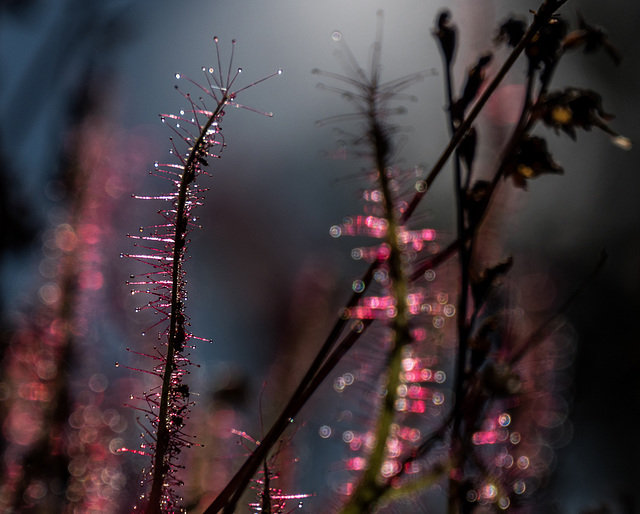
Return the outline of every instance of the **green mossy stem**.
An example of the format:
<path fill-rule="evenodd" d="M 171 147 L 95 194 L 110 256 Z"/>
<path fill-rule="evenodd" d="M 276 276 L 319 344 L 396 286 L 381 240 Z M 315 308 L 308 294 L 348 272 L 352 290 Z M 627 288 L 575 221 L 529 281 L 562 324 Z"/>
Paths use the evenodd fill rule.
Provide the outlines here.
<path fill-rule="evenodd" d="M 171 305 L 170 319 L 165 368 L 164 370 L 159 412 L 157 421 L 155 450 L 153 460 L 152 483 L 146 510 L 146 514 L 160 514 L 163 510 L 166 486 L 165 479 L 170 470 L 172 436 L 169 415 L 171 384 L 176 367 L 175 358 L 184 343 L 180 336 L 185 330 L 184 306 L 180 298 L 180 293 L 183 287 L 182 278 L 182 264 L 185 248 L 185 239 L 187 227 L 185 211 L 189 185 L 195 180 L 199 153 L 204 148 L 208 130 L 219 117 L 230 100 L 229 96 L 225 93 L 214 111 L 200 131 L 199 136 L 193 145 L 183 169 L 177 200 L 173 249 Z"/>
<path fill-rule="evenodd" d="M 388 487 L 381 493 L 379 502 L 391 501 L 395 501 L 410 497 L 436 485 L 442 482 L 442 477 L 447 475 L 451 469 L 450 463 L 443 463 L 445 464 L 436 466 L 428 473 L 419 477 L 418 479 L 412 481 L 408 481 L 398 488 L 392 487 Z"/>
<path fill-rule="evenodd" d="M 390 293 L 395 301 L 396 312 L 390 323 L 392 334 L 392 344 L 386 368 L 387 376 L 387 385 L 375 430 L 375 446 L 368 457 L 367 466 L 359 483 L 344 509 L 342 514 L 355 514 L 365 512 L 381 497 L 385 479 L 379 474 L 385 458 L 387 441 L 395 416 L 398 385 L 399 387 L 403 348 L 413 341 L 410 332 L 406 299 L 408 291 L 408 280 L 402 265 L 402 247 L 398 239 L 398 228 L 391 184 L 388 174 L 391 146 L 387 132 L 378 118 L 377 91 L 375 81 L 371 88 L 367 116 L 370 124 L 369 139 L 374 153 L 379 185 L 383 196 L 384 214 L 387 224 L 386 243 L 389 247 L 388 270 L 391 287 Z"/>

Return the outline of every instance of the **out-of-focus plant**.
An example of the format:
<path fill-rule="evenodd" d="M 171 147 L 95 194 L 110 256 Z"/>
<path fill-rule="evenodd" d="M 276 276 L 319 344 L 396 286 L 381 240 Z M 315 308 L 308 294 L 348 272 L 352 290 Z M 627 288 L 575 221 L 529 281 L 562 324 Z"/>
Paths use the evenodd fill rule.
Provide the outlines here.
<path fill-rule="evenodd" d="M 545 0 L 528 23 L 513 17 L 503 21 L 498 30 L 495 44 L 508 46 L 508 56 L 494 73 L 494 57 L 486 52 L 469 68 L 462 88 L 452 81 L 459 35 L 447 10 L 437 16 L 433 33 L 442 53 L 449 142 L 430 170 L 403 167 L 401 129 L 394 121 L 416 97 L 406 93 L 431 72 L 419 72 L 389 81 L 382 80 L 382 18 L 381 14 L 370 69 L 365 71 L 337 31 L 331 36 L 340 46 L 345 74 L 315 70 L 329 82 L 320 88 L 340 95 L 351 108 L 318 122 L 318 127 L 339 123 L 348 152 L 364 161 L 363 213 L 349 215 L 330 229 L 331 236 L 361 238 L 350 255 L 369 266 L 351 285 L 351 293 L 312 362 L 269 430 L 258 441 L 236 426 L 217 445 L 236 437 L 246 459 L 228 482 L 190 487 L 183 481 L 197 478 L 184 470 L 187 462 L 198 462 L 198 469 L 212 469 L 196 459 L 185 459 L 183 453 L 210 455 L 199 447 L 202 440 L 219 438 L 219 426 L 212 420 L 222 409 L 207 416 L 207 438 L 188 422 L 195 404 L 188 377 L 197 338 L 189 330 L 185 268 L 190 232 L 199 225 L 196 210 L 208 190 L 199 183 L 226 144 L 220 127 L 227 107 L 239 107 L 238 94 L 280 72 L 238 89 L 234 87 L 242 69 L 233 69 L 233 51 L 228 65 L 223 66 L 216 38 L 217 68 L 203 68 L 205 85 L 186 79 L 198 94 L 181 92 L 187 106 L 176 115 L 161 115 L 172 131 L 170 163 L 156 163 L 151 174 L 170 182 L 170 192 L 134 198 L 161 203 L 159 222 L 129 235 L 137 250 L 121 254 L 146 266 L 128 280 L 132 295 L 145 295 L 146 302 L 135 310 L 155 313 L 157 321 L 144 331 L 158 336 L 151 349 L 135 342 L 127 348 L 146 363 L 125 367 L 148 376 L 147 391 L 131 391 L 131 407 L 142 413 L 140 449 L 128 447 L 120 436 L 126 424 L 122 415 L 105 404 L 106 377 L 97 372 L 77 379 L 68 369 L 80 357 L 77 341 L 86 336 L 90 317 L 82 308 L 103 282 L 97 245 L 105 243 L 104 211 L 91 194 L 115 187 L 109 173 L 78 174 L 73 185 L 74 209 L 47 241 L 49 282 L 38 291 L 45 306 L 7 345 L 3 364 L 6 371 L 1 381 L 4 445 L 0 471 L 0 506 L 8 512 L 113 512 L 133 509 L 152 514 L 185 512 L 184 493 L 195 511 L 209 513 L 251 511 L 284 514 L 298 509 L 314 492 L 286 493 L 283 477 L 297 473 L 291 431 L 302 408 L 314 401 L 313 394 L 330 376 L 341 401 L 352 402 L 342 436 L 348 456 L 340 466 L 346 472 L 332 499 L 315 510 L 351 513 L 440 510 L 449 514 L 506 510 L 527 511 L 534 492 L 550 471 L 549 435 L 566 417 L 556 375 L 572 358 L 572 333 L 562 323 L 564 314 L 582 294 L 591 277 L 555 312 L 544 319 L 528 314 L 526 301 L 517 301 L 519 284 L 511 275 L 519 260 L 496 246 L 487 259 L 483 232 L 497 195 L 511 186 L 525 190 L 532 179 L 564 172 L 551 153 L 543 128 L 575 140 L 580 130 L 600 129 L 624 150 L 631 142 L 615 131 L 599 93 L 582 88 L 551 89 L 555 71 L 569 50 L 604 51 L 618 64 L 621 55 L 602 31 L 580 18 L 574 31 L 557 12 L 568 0 Z M 520 107 L 491 176 L 480 175 L 476 149 L 483 135 L 476 120 L 518 58 L 527 69 Z M 433 184 L 451 161 L 457 226 L 453 235 L 435 232 L 420 214 Z M 118 502 L 126 477 L 116 454 L 128 452 L 151 460 L 142 472 L 136 506 Z M 79 143 L 83 171 L 105 143 L 94 134 L 95 123 L 86 125 Z M 320 436 L 330 436 L 331 428 L 325 425 Z M 361 391 L 356 400 L 348 393 Z"/>
<path fill-rule="evenodd" d="M 357 472 L 355 479 L 342 485 L 343 513 L 362 513 L 391 504 L 398 497 L 425 499 L 425 492 L 444 485 L 448 489 L 446 510 L 451 513 L 496 508 L 517 508 L 525 505 L 537 483 L 547 475 L 548 458 L 543 450 L 548 417 L 563 419 L 553 402 L 538 402 L 537 397 L 553 398 L 554 357 L 541 364 L 541 356 L 567 353 L 555 332 L 559 318 L 575 299 L 531 332 L 522 329 L 520 306 L 510 305 L 500 287 L 513 264 L 512 256 L 490 264 L 482 261 L 480 231 L 502 179 L 511 178 L 516 187 L 525 188 L 527 181 L 542 175 L 562 171 L 549 152 L 545 139 L 532 131 L 540 121 L 575 138 L 576 129 L 600 128 L 612 136 L 614 143 L 626 149 L 631 143 L 608 126 L 609 115 L 604 111 L 597 93 L 572 88 L 561 92 L 549 91 L 553 74 L 566 51 L 584 46 L 589 53 L 601 46 L 617 57 L 606 38 L 581 20 L 579 30 L 568 33 L 566 22 L 556 14 L 565 1 L 544 1 L 529 25 L 513 18 L 502 23 L 497 40 L 514 48 L 489 83 L 484 82 L 492 55 L 484 54 L 470 70 L 460 96 L 455 96 L 451 70 L 455 58 L 457 34 L 447 11 L 439 15 L 434 33 L 442 49 L 451 141 L 430 171 L 418 177 L 397 167 L 396 128 L 389 119 L 404 110 L 389 104 L 408 99 L 399 93 L 420 78 L 420 73 L 383 83 L 380 76 L 380 32 L 373 51 L 374 57 L 369 75 L 362 69 L 345 45 L 342 49 L 347 75 L 319 72 L 346 87 L 321 86 L 338 93 L 356 109 L 354 113 L 341 113 L 320 123 L 361 121 L 359 133 L 342 132 L 342 139 L 351 142 L 357 156 L 368 158 L 367 175 L 372 182 L 362 193 L 367 203 L 363 215 L 351 216 L 331 229 L 332 236 L 371 236 L 383 241 L 376 246 L 355 248 L 352 256 L 372 263 L 363 277 L 353 282 L 353 295 L 290 401 L 266 437 L 208 509 L 207 513 L 233 512 L 244 489 L 287 426 L 322 381 L 354 345 L 364 345 L 364 335 L 376 323 L 385 328 L 377 336 L 377 365 L 368 362 L 374 378 L 369 383 L 374 403 L 364 432 L 345 431 L 351 448 L 365 448 L 364 455 L 347 460 L 347 468 Z M 500 152 L 502 157 L 490 181 L 476 176 L 474 171 L 477 130 L 474 121 L 511 67 L 523 53 L 528 66 L 520 116 Z M 448 245 L 439 245 L 434 231 L 413 223 L 412 216 L 449 159 L 453 160 L 457 226 L 456 239 Z M 433 282 L 440 264 L 457 254 L 457 272 L 451 272 L 449 287 L 441 291 Z M 338 390 L 354 381 L 355 372 L 338 384 Z M 446 329 L 448 317 L 456 320 L 455 330 Z M 334 32 L 333 39 L 342 43 L 342 34 Z"/>
<path fill-rule="evenodd" d="M 93 305 L 106 302 L 104 287 L 108 273 L 107 248 L 117 236 L 109 222 L 114 219 L 117 199 L 128 186 L 122 174 L 126 144 L 113 134 L 113 128 L 94 107 L 76 127 L 69 141 L 69 161 L 63 181 L 51 185 L 58 195 L 70 198 L 66 210 L 61 208 L 53 218 L 55 223 L 43 236 L 43 258 L 38 269 L 46 280 L 37 291 L 37 305 L 18 316 L 2 364 L 3 415 L 2 428 L 6 443 L 0 468 L 0 508 L 6 512 L 27 512 L 116 511 L 126 488 L 126 473 L 115 450 L 128 423 L 108 393 L 108 380 L 91 355 L 98 354 L 91 346 L 99 344 L 100 334 L 92 327 L 99 325 Z M 133 167 L 133 157 L 126 162 Z"/>

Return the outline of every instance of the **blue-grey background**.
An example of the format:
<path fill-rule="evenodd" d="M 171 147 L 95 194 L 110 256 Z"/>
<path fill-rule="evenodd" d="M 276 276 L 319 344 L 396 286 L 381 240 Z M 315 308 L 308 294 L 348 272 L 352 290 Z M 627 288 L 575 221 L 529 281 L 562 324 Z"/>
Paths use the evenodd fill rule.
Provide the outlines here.
<path fill-rule="evenodd" d="M 361 169 L 361 163 L 325 158 L 338 147 L 330 127 L 316 128 L 315 121 L 344 111 L 339 97 L 315 88 L 320 78 L 310 73 L 313 67 L 343 73 L 330 33 L 340 29 L 355 56 L 366 65 L 375 33 L 376 9 L 384 9 L 383 68 L 385 78 L 441 67 L 440 56 L 431 32 L 436 13 L 444 6 L 452 10 L 461 40 L 456 71 L 459 84 L 465 68 L 490 46 L 496 23 L 511 13 L 524 13 L 538 6 L 533 1 L 480 1 L 284 0 L 94 1 L 70 0 L 0 1 L 0 139 L 3 208 L 1 261 L 2 308 L 7 320 L 14 310 L 26 309 L 42 281 L 37 270 L 42 257 L 41 234 L 50 226 L 61 203 L 50 191 L 62 168 L 67 130 L 74 124 L 73 113 L 87 84 L 120 136 L 144 138 L 147 168 L 168 154 L 167 133 L 158 121 L 158 112 L 174 112 L 185 105 L 174 89 L 176 71 L 201 80 L 200 67 L 216 64 L 212 37 L 218 35 L 225 63 L 232 39 L 237 39 L 235 63 L 243 68 L 242 85 L 283 68 L 285 73 L 245 93 L 239 101 L 257 109 L 275 113 L 273 119 L 242 110 L 228 112 L 223 129 L 228 146 L 214 168 L 206 205 L 200 214 L 203 230 L 194 233 L 188 270 L 189 309 L 195 334 L 215 340 L 193 358 L 203 366 L 193 374 L 194 389 L 214 389 L 216 372 L 232 370 L 249 381 L 249 406 L 255 412 L 260 383 L 287 379 L 273 374 L 283 339 L 293 338 L 291 324 L 306 289 L 314 285 L 323 292 L 328 314 L 336 312 L 359 268 L 349 258 L 350 241 L 333 240 L 327 230 L 345 215 L 357 212 L 357 183 L 349 179 Z M 620 493 L 631 493 L 640 476 L 637 465 L 640 454 L 634 415 L 640 403 L 637 318 L 640 257 L 637 151 L 623 152 L 611 145 L 605 133 L 579 133 L 577 144 L 550 135 L 555 156 L 564 166 L 566 175 L 533 182 L 528 193 L 510 197 L 508 231 L 503 243 L 557 281 L 558 301 L 588 274 L 602 247 L 607 249 L 610 261 L 588 297 L 571 314 L 578 338 L 571 421 L 574 428 L 572 442 L 558 450 L 558 463 L 548 495 L 570 513 L 605 502 L 616 503 Z M 640 141 L 638 122 L 639 7 L 633 2 L 582 1 L 569 2 L 562 12 L 574 27 L 577 10 L 592 24 L 602 25 L 625 56 L 617 68 L 604 55 L 567 57 L 554 84 L 594 88 L 603 95 L 605 110 L 618 114 L 612 126 L 635 142 Z M 132 248 L 124 234 L 153 221 L 154 207 L 134 205 L 125 194 L 113 229 L 124 235 L 114 241 L 109 288 L 122 305 L 106 309 L 115 319 L 100 319 L 100 349 L 105 374 L 118 380 L 112 362 L 130 359 L 124 348 L 136 342 L 129 330 L 142 331 L 144 323 L 117 315 L 134 307 L 123 284 L 134 265 L 117 257 Z M 403 154 L 406 164 L 432 164 L 447 141 L 441 75 L 428 77 L 409 91 L 419 99 L 401 123 L 411 128 Z M 434 227 L 452 232 L 450 178 L 439 178 L 425 208 Z M 152 191 L 157 185 L 129 176 L 136 192 Z M 508 80 L 516 84 L 523 72 L 517 68 Z M 321 422 L 309 413 L 310 424 Z"/>

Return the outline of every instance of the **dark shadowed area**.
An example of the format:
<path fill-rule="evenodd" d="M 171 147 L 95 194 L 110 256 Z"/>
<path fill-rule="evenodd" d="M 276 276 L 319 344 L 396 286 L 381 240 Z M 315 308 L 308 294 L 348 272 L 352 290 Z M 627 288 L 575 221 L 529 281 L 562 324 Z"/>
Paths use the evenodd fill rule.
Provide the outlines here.
<path fill-rule="evenodd" d="M 104 404 L 118 410 L 144 380 L 115 361 L 137 368 L 136 356 L 125 350 L 145 341 L 139 334 L 153 324 L 153 316 L 133 313 L 141 300 L 129 296 L 128 275 L 139 272 L 136 263 L 118 256 L 132 247 L 125 235 L 156 221 L 156 206 L 129 197 L 162 191 L 163 183 L 148 174 L 154 162 L 169 158 L 169 132 L 157 115 L 176 112 L 186 104 L 174 87 L 194 92 L 185 75 L 202 84 L 202 67 L 218 66 L 213 36 L 218 37 L 221 62 L 227 63 L 235 40 L 233 68 L 243 67 L 236 84 L 248 85 L 282 68 L 284 72 L 244 92 L 238 102 L 272 117 L 241 108 L 227 111 L 223 131 L 227 147 L 213 164 L 205 204 L 198 214 L 202 229 L 192 232 L 187 269 L 189 296 L 187 307 L 194 334 L 214 341 L 199 344 L 191 359 L 201 366 L 193 370 L 190 385 L 203 406 L 242 405 L 233 421 L 260 439 L 260 410 L 267 426 L 273 420 L 348 295 L 364 264 L 351 260 L 352 241 L 332 238 L 328 230 L 345 216 L 360 212 L 358 178 L 365 162 L 345 159 L 337 123 L 318 126 L 317 121 L 345 112 L 347 105 L 337 94 L 316 87 L 326 78 L 310 73 L 314 68 L 345 74 L 344 63 L 337 54 L 336 30 L 365 69 L 376 33 L 376 10 L 383 9 L 382 68 L 386 80 L 425 70 L 426 76 L 407 90 L 416 99 L 396 122 L 404 127 L 403 165 L 430 168 L 448 141 L 440 54 L 431 30 L 440 8 L 449 8 L 460 33 L 455 78 L 459 88 L 467 68 L 485 51 L 495 49 L 493 73 L 508 51 L 494 46 L 495 27 L 506 17 L 538 8 L 533 1 L 335 0 L 197 0 L 174 2 L 163 0 L 0 0 L 0 305 L 3 360 L 9 335 L 19 320 L 38 318 L 33 312 L 58 299 L 51 283 L 52 247 L 79 191 L 69 186 L 81 156 L 107 177 L 92 227 L 99 227 L 101 248 L 94 258 L 102 271 L 87 271 L 86 284 L 94 303 L 87 303 L 85 339 L 75 358 L 89 375 L 109 382 Z M 579 132 L 576 142 L 547 130 L 551 150 L 566 172 L 530 182 L 529 190 L 503 193 L 490 254 L 515 257 L 514 274 L 522 279 L 521 294 L 541 313 L 558 307 L 590 274 L 603 248 L 609 254 L 606 266 L 568 316 L 575 338 L 575 364 L 563 374 L 570 420 L 557 442 L 554 471 L 536 512 L 578 513 L 607 504 L 613 513 L 637 513 L 640 452 L 637 415 L 640 404 L 640 341 L 637 324 L 640 295 L 640 183 L 638 174 L 640 62 L 640 3 L 569 0 L 561 14 L 575 27 L 579 14 L 591 24 L 603 27 L 624 58 L 618 67 L 604 54 L 567 56 L 553 85 L 592 88 L 602 95 L 604 111 L 616 114 L 610 125 L 637 145 L 629 152 L 620 151 L 603 131 Z M 299 427 L 301 489 L 319 494 L 308 512 L 320 512 L 330 486 L 317 470 L 342 457 L 342 446 L 323 437 L 321 428 L 332 424 L 334 393 L 329 384 L 302 412 L 307 425 Z M 489 165 L 498 153 L 524 78 L 524 67 L 516 65 L 478 123 L 485 130 L 478 155 Z M 444 235 L 455 233 L 450 171 L 446 169 L 421 207 L 421 216 Z M 119 433 L 123 444 L 136 445 L 138 428 L 131 413 L 123 409 L 129 427 Z M 134 478 L 140 457 L 120 455 Z M 229 454 L 238 455 L 236 443 L 229 441 Z M 93 140 L 78 138 L 94 129 Z"/>

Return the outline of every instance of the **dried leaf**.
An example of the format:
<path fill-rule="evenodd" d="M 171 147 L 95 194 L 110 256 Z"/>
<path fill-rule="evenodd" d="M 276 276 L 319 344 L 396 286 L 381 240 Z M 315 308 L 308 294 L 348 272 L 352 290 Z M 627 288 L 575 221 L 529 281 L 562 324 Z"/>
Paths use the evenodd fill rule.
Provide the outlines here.
<path fill-rule="evenodd" d="M 499 278 L 505 275 L 510 269 L 513 263 L 513 258 L 509 257 L 508 259 L 490 268 L 485 269 L 478 277 L 472 277 L 471 284 L 472 292 L 475 304 L 477 306 L 481 305 L 489 292 L 497 283 Z"/>
<path fill-rule="evenodd" d="M 591 90 L 570 87 L 563 90 L 549 93 L 536 108 L 537 114 L 547 126 L 552 127 L 556 132 L 563 131 L 573 139 L 576 140 L 576 127 L 588 131 L 594 126 L 602 129 L 614 116 L 603 109 L 601 95 Z"/>
<path fill-rule="evenodd" d="M 515 186 L 527 190 L 527 180 L 538 177 L 540 175 L 549 173 L 558 174 L 563 173 L 563 169 L 558 163 L 554 161 L 547 149 L 547 144 L 545 140 L 536 136 L 526 136 L 525 138 L 515 150 L 505 165 L 505 177 L 512 177 Z"/>
<path fill-rule="evenodd" d="M 498 33 L 494 41 L 499 44 L 505 42 L 508 46 L 515 47 L 520 42 L 526 31 L 526 22 L 520 19 L 508 18 L 499 28 Z"/>
<path fill-rule="evenodd" d="M 451 15 L 448 10 L 444 10 L 439 13 L 434 34 L 439 41 L 445 58 L 445 61 L 448 66 L 452 64 L 453 59 L 456 47 L 456 29 L 450 22 Z"/>
<path fill-rule="evenodd" d="M 564 49 L 572 49 L 584 47 L 584 53 L 594 53 L 602 49 L 606 52 L 616 65 L 620 65 L 622 58 L 622 54 L 609 40 L 608 36 L 602 28 L 590 25 L 586 23 L 579 13 L 579 28 L 567 35 L 563 42 Z"/>

